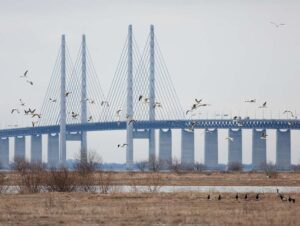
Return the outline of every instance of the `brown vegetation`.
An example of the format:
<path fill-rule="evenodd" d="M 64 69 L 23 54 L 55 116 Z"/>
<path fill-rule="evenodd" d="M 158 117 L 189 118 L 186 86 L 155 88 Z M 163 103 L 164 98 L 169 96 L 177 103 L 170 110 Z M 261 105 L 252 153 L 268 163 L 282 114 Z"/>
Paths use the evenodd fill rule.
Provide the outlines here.
<path fill-rule="evenodd" d="M 295 203 L 285 201 L 281 201 L 276 194 L 262 194 L 259 201 L 255 199 L 256 194 L 248 194 L 248 200 L 235 200 L 235 194 L 227 193 L 222 194 L 222 200 L 218 200 L 218 194 L 211 193 L 211 200 L 207 200 L 207 193 L 187 192 L 180 193 L 111 193 L 107 194 L 91 193 L 47 193 L 25 194 L 9 194 L 1 195 L 0 209 L 0 225 L 84 225 L 219 225 L 279 225 L 283 226 L 288 225 L 298 225 L 300 206 L 298 200 L 300 200 L 300 194 L 288 194 L 297 199 Z M 244 193 L 239 195 L 243 197 Z"/>

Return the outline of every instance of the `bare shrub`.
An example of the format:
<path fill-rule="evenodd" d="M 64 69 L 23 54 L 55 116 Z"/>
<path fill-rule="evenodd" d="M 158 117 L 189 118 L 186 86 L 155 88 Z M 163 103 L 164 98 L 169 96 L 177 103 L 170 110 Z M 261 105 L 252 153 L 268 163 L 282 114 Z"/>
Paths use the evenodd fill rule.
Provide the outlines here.
<path fill-rule="evenodd" d="M 95 174 L 97 167 L 102 165 L 102 161 L 101 157 L 99 157 L 97 153 L 93 151 L 89 151 L 87 155 L 87 159 L 84 159 L 78 162 L 75 167 L 76 179 L 78 187 L 77 188 L 78 191 L 90 192 L 94 192 L 96 191 Z"/>
<path fill-rule="evenodd" d="M 7 182 L 7 178 L 4 173 L 0 173 L 0 193 L 4 193 L 7 192 L 8 188 Z"/>
<path fill-rule="evenodd" d="M 263 163 L 262 168 L 266 174 L 268 178 L 277 178 L 278 174 L 276 165 L 270 162 L 266 164 L 264 164 Z"/>
<path fill-rule="evenodd" d="M 238 162 L 230 162 L 228 165 L 228 170 L 231 171 L 235 171 L 239 172 L 242 171 L 242 164 Z"/>
<path fill-rule="evenodd" d="M 29 162 L 23 159 L 19 159 L 17 158 L 16 157 L 14 166 L 17 171 L 19 174 L 21 179 L 21 183 L 19 185 L 19 191 L 22 193 L 34 193 L 41 192 L 43 189 L 45 171 L 43 167 L 43 164 L 40 162 L 29 163 Z"/>
<path fill-rule="evenodd" d="M 103 170 L 99 170 L 101 171 L 98 171 L 99 176 L 98 180 L 98 184 L 100 191 L 100 193 L 104 193 L 105 194 L 109 192 L 112 188 L 112 179 L 113 175 L 112 172 L 104 172 Z"/>
<path fill-rule="evenodd" d="M 55 168 L 50 169 L 50 171 L 47 175 L 46 183 L 46 187 L 47 191 L 54 192 L 72 192 L 76 190 L 76 174 L 75 174 L 71 172 L 65 167 L 61 167 L 57 169 Z"/>
<path fill-rule="evenodd" d="M 178 173 L 176 174 L 180 173 L 181 169 L 181 164 L 179 160 L 175 157 L 172 159 L 171 168 L 171 170 L 176 173 Z"/>
<path fill-rule="evenodd" d="M 196 162 L 194 165 L 194 171 L 199 172 L 201 172 L 205 170 L 205 165 L 202 163 Z"/>
<path fill-rule="evenodd" d="M 162 178 L 159 172 L 152 172 L 154 173 L 149 173 L 148 177 L 148 181 L 147 190 L 149 192 L 158 192 L 161 187 Z"/>
<path fill-rule="evenodd" d="M 136 165 L 138 169 L 142 172 L 145 172 L 146 168 L 147 168 L 148 162 L 145 160 L 143 161 L 136 162 Z"/>
<path fill-rule="evenodd" d="M 294 172 L 300 172 L 300 164 L 296 164 L 298 165 L 292 165 L 291 167 Z"/>
<path fill-rule="evenodd" d="M 155 156 L 156 155 L 151 155 L 149 158 L 148 166 L 149 170 L 155 172 L 159 172 L 162 166 L 162 161 L 157 160 Z"/>

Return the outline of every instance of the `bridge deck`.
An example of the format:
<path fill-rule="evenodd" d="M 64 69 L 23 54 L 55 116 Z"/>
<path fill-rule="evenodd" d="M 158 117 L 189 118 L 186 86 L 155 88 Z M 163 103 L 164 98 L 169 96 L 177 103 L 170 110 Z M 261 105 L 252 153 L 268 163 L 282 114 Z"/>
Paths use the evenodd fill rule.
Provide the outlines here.
<path fill-rule="evenodd" d="M 297 130 L 300 129 L 300 120 L 290 120 L 260 119 L 241 120 L 239 124 L 232 120 L 227 119 L 222 120 L 212 119 L 208 119 L 206 120 L 167 120 L 145 121 L 138 121 L 133 124 L 134 129 L 148 129 L 152 128 L 157 129 L 169 128 L 174 129 L 181 129 L 188 128 L 191 122 L 196 122 L 195 128 L 212 128 L 225 129 L 232 128 L 251 129 L 255 128 L 260 129 L 293 129 Z M 100 122 L 80 124 L 67 124 L 67 132 L 92 131 L 117 130 L 126 130 L 126 121 L 120 122 Z M 40 134 L 59 133 L 59 125 L 54 125 L 52 126 L 26 127 L 22 128 L 16 128 L 6 129 L 0 130 L 0 137 L 26 136 L 29 135 Z"/>

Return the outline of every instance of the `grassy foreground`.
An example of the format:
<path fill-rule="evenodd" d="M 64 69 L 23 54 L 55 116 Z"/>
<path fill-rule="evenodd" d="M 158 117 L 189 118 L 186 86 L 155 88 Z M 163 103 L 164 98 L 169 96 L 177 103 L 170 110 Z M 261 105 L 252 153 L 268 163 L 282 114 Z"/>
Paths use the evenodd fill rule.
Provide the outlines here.
<path fill-rule="evenodd" d="M 295 204 L 287 201 L 281 201 L 276 194 L 263 194 L 258 202 L 253 194 L 248 194 L 249 200 L 247 201 L 243 199 L 235 201 L 235 194 L 226 193 L 222 194 L 222 200 L 217 200 L 218 194 L 212 194 L 212 200 L 207 200 L 207 194 L 194 192 L 182 192 L 180 193 L 116 193 L 104 194 L 82 193 L 48 193 L 26 194 L 0 194 L 0 225 L 219 225 L 299 225 L 300 223 L 300 194 L 288 194 L 297 199 Z"/>

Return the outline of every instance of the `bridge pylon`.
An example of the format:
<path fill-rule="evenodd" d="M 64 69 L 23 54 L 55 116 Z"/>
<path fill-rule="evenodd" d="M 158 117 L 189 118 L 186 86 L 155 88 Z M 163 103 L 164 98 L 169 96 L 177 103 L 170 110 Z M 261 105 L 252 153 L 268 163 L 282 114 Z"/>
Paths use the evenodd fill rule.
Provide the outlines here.
<path fill-rule="evenodd" d="M 133 119 L 133 69 L 132 38 L 132 25 L 128 25 L 128 41 L 127 46 L 128 50 L 127 55 L 128 53 L 127 60 L 127 132 L 127 137 L 126 158 L 127 169 L 132 169 L 133 163 L 133 125 L 134 124 L 129 121 Z"/>
<path fill-rule="evenodd" d="M 61 69 L 60 74 L 61 72 L 60 95 L 60 120 L 59 127 L 60 125 L 59 142 L 59 164 L 65 164 L 66 158 L 66 50 L 65 35 L 62 35 L 61 40 Z"/>

